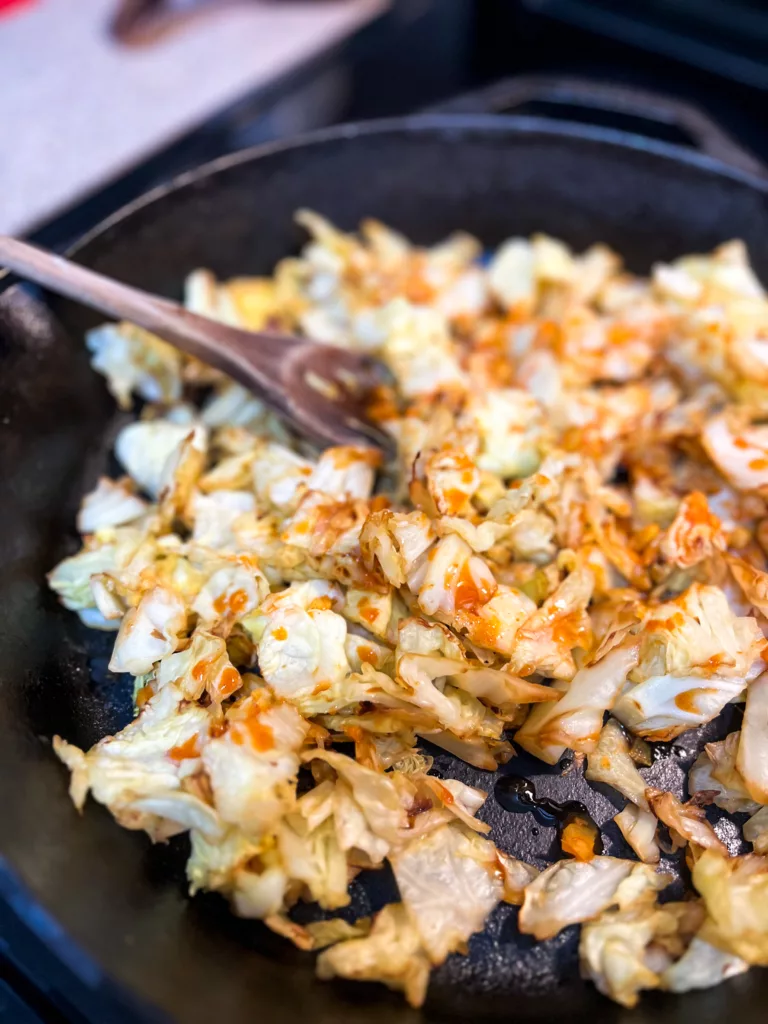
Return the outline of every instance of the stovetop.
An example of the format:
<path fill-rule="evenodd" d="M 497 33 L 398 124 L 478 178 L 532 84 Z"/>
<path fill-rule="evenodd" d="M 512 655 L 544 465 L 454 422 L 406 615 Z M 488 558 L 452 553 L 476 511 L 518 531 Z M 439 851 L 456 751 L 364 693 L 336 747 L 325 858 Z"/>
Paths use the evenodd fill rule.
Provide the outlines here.
<path fill-rule="evenodd" d="M 604 15 L 618 10 L 609 0 L 477 0 L 457 0 L 449 6 L 437 0 L 400 0 L 390 14 L 334 52 L 310 64 L 266 90 L 244 99 L 54 220 L 39 226 L 30 237 L 59 250 L 130 200 L 193 167 L 252 144 L 338 121 L 408 112 L 502 75 L 524 72 L 574 72 L 683 95 L 699 103 L 757 153 L 768 160 L 768 144 L 760 128 L 768 83 L 768 63 L 747 82 L 742 75 L 728 75 L 727 53 L 753 60 L 753 49 L 739 49 L 738 25 L 751 26 L 750 48 L 757 32 L 768 38 L 768 9 L 765 4 L 736 0 L 728 4 L 729 14 L 735 11 L 727 39 L 716 31 L 717 3 L 695 3 L 697 15 L 710 15 L 685 22 L 685 10 L 694 0 L 628 2 L 620 8 L 626 22 L 645 25 L 645 32 L 625 32 L 626 25 Z M 50 952 L 4 901 L 3 867 L 0 859 L 0 1024 L 54 1024 L 123 1023 L 111 1013 L 106 1018 L 95 1001 L 85 1016 L 74 1007 L 88 1005 L 65 958 Z M 705 60 L 699 45 L 703 42 L 711 49 L 718 43 L 720 59 Z M 126 1010 L 125 1024 L 140 1018 Z M 398 76 L 390 74 L 393 62 L 397 62 Z"/>

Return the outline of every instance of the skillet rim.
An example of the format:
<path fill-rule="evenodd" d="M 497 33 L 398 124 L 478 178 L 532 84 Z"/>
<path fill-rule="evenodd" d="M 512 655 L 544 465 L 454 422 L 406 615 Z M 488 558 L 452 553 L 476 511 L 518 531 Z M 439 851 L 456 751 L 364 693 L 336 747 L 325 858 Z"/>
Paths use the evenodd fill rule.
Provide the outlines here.
<path fill-rule="evenodd" d="M 64 250 L 66 257 L 75 256 L 90 244 L 134 214 L 164 197 L 213 177 L 230 169 L 274 154 L 342 140 L 397 131 L 442 130 L 447 131 L 479 129 L 518 134 L 542 134 L 568 141 L 572 139 L 595 142 L 638 153 L 648 153 L 730 179 L 768 195 L 768 166 L 764 177 L 743 170 L 694 148 L 665 142 L 628 131 L 539 116 L 486 114 L 426 113 L 343 123 L 251 146 L 206 162 L 179 174 L 128 202 L 103 219 Z M 0 270 L 0 294 L 6 289 L 13 274 Z"/>

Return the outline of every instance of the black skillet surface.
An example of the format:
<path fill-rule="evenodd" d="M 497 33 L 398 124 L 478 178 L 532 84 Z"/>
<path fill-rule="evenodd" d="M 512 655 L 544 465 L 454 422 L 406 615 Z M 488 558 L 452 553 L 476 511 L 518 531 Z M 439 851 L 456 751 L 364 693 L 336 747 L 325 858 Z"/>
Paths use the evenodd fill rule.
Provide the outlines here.
<path fill-rule="evenodd" d="M 413 1024 L 421 1020 L 594 1021 L 616 1024 L 720 1024 L 729 1012 L 745 1024 L 765 1020 L 768 979 L 758 970 L 713 989 L 679 998 L 649 994 L 632 1013 L 611 1004 L 578 979 L 576 928 L 542 944 L 516 935 L 514 908 L 500 906 L 465 958 L 453 957 L 434 974 L 426 1008 L 415 1012 L 380 987 L 315 983 L 312 956 L 299 953 L 255 923 L 236 920 L 217 896 L 186 897 L 183 882 L 184 841 L 152 849 L 144 836 L 119 829 L 103 809 L 90 804 L 81 820 L 66 797 L 66 773 L 53 756 L 49 740 L 55 732 L 84 747 L 130 718 L 129 686 L 105 671 L 112 637 L 87 631 L 46 592 L 43 574 L 75 547 L 74 518 L 80 496 L 110 464 L 109 444 L 122 419 L 87 360 L 81 334 L 98 319 L 68 302 L 36 296 L 0 280 L 0 530 L 0 893 L 79 981 L 73 1002 L 98 1021 L 158 1020 L 327 1024 Z M 691 152 L 628 135 L 529 118 L 451 114 L 344 127 L 225 159 L 134 205 L 105 224 L 76 247 L 79 261 L 130 283 L 176 297 L 187 270 L 204 264 L 221 276 L 265 272 L 303 241 L 291 218 L 296 207 L 310 206 L 350 229 L 364 216 L 378 216 L 418 242 L 432 243 L 460 226 L 493 246 L 512 234 L 546 231 L 580 249 L 599 239 L 620 250 L 633 270 L 645 271 L 651 263 L 739 237 L 747 240 L 759 275 L 768 280 L 768 187 L 759 177 Z M 587 787 L 577 770 L 550 769 L 520 756 L 499 773 L 531 774 L 540 795 L 584 801 L 604 831 L 606 853 L 630 853 L 612 824 L 616 797 Z M 555 830 L 527 813 L 509 814 L 490 796 L 483 813 L 502 849 L 540 863 L 555 850 Z M 685 772 L 704 737 L 688 735 L 647 771 L 648 779 L 681 794 Z M 374 909 L 391 897 L 391 882 L 382 874 L 354 887 L 353 913 Z M 439 755 L 436 768 L 493 792 L 494 777 Z M 724 818 L 717 828 L 734 850 L 741 841 L 737 827 Z M 705 728 L 707 740 L 729 731 L 722 720 Z M 708 144 L 734 157 L 714 128 Z M 679 121 L 679 109 L 665 105 L 663 116 Z M 701 125 L 687 123 L 702 141 Z M 679 874 L 679 860 L 664 865 Z"/>

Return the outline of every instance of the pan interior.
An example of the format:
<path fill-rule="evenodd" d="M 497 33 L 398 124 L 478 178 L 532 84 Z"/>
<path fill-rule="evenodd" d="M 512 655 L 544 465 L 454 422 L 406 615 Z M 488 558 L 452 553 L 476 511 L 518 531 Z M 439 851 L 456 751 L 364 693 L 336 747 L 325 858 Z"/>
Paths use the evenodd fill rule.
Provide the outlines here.
<path fill-rule="evenodd" d="M 143 836 L 125 832 L 93 804 L 80 821 L 66 798 L 66 775 L 51 753 L 49 739 L 55 732 L 85 748 L 130 719 L 130 688 L 106 669 L 113 637 L 87 631 L 46 592 L 44 574 L 75 547 L 74 520 L 80 497 L 103 472 L 115 472 L 108 453 L 115 432 L 124 419 L 89 366 L 81 337 L 99 318 L 69 303 L 14 286 L 0 295 L 0 473 L 5 484 L 0 555 L 0 739 L 3 801 L 2 852 L 9 865 L 80 946 L 114 978 L 181 1020 L 250 1020 L 256 1007 L 278 1024 L 302 1014 L 312 1022 L 422 1020 L 383 989 L 314 982 L 311 957 L 292 950 L 258 924 L 237 921 L 215 895 L 187 900 L 183 883 L 184 841 L 151 849 Z M 91 238 L 76 254 L 82 262 L 132 284 L 175 297 L 188 270 L 205 265 L 221 276 L 269 272 L 277 260 L 297 250 L 304 237 L 291 221 L 295 209 L 309 206 L 349 230 L 366 216 L 379 217 L 417 242 L 434 243 L 456 229 L 469 230 L 490 248 L 511 235 L 545 231 L 580 249 L 602 240 L 624 255 L 632 270 L 647 271 L 654 261 L 708 249 L 734 236 L 746 239 L 758 273 L 768 280 L 766 193 L 741 179 L 652 148 L 631 148 L 593 136 L 466 119 L 333 133 L 308 146 L 282 147 L 222 167 L 144 205 Z M 502 905 L 471 944 L 469 957 L 452 957 L 435 972 L 425 1013 L 429 1019 L 483 1019 L 514 1015 L 520 1021 L 557 1019 L 618 1021 L 713 1022 L 735 1006 L 744 1022 L 762 1019 L 767 982 L 757 971 L 709 991 L 680 998 L 647 997 L 640 1010 L 630 1013 L 604 1000 L 578 979 L 577 929 L 567 929 L 550 942 L 534 943 L 516 933 L 516 909 Z M 494 777 L 440 754 L 435 769 L 491 792 L 483 813 L 499 846 L 524 859 L 548 860 L 557 848 L 555 832 L 526 813 L 509 814 L 492 797 Z M 522 755 L 500 772 L 531 775 L 540 794 L 583 801 L 603 828 L 606 854 L 630 855 L 613 823 L 615 794 L 587 786 L 578 770 L 551 769 Z M 725 735 L 729 726 L 721 720 L 685 737 L 650 769 L 652 782 L 681 795 L 685 774 L 702 742 Z M 392 881 L 382 873 L 354 884 L 352 912 L 367 913 L 391 898 Z M 662 865 L 679 876 L 685 869 L 678 858 Z M 740 834 L 734 827 L 727 841 L 737 845 Z"/>

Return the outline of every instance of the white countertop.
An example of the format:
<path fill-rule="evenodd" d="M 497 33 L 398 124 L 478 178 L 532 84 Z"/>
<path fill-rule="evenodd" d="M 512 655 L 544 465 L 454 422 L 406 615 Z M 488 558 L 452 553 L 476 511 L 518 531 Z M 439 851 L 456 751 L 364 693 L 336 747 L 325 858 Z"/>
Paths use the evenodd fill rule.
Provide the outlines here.
<path fill-rule="evenodd" d="M 109 37 L 106 27 L 117 0 L 39 0 L 0 19 L 0 232 L 20 233 L 103 184 L 234 101 L 274 79 L 356 31 L 387 8 L 387 0 L 243 0 L 200 15 L 155 44 L 138 48 L 122 46 Z"/>

